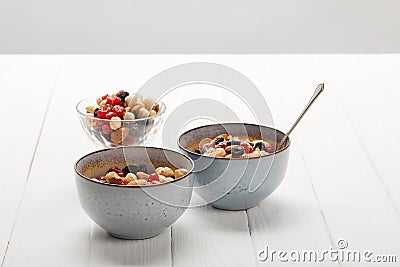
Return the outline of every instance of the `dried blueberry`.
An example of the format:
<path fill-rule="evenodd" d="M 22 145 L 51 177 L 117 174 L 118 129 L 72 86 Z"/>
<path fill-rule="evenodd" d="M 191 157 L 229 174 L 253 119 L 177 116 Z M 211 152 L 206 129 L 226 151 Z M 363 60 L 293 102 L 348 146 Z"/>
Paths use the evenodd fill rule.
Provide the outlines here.
<path fill-rule="evenodd" d="M 219 143 L 224 141 L 225 139 L 222 137 L 217 137 L 214 141 L 214 145 L 220 144 Z"/>
<path fill-rule="evenodd" d="M 140 164 L 132 164 L 127 166 L 121 171 L 123 172 L 125 176 L 129 173 L 137 174 L 135 173 L 139 172 L 143 172 L 147 173 L 147 169 L 146 165 Z"/>
<path fill-rule="evenodd" d="M 231 139 L 233 140 L 228 140 L 226 144 L 228 146 L 236 145 L 240 145 L 241 141 L 238 139 Z"/>
<path fill-rule="evenodd" d="M 260 151 L 267 151 L 265 144 L 263 141 L 259 141 L 260 142 L 256 142 L 254 145 L 254 151 L 257 147 Z"/>
<path fill-rule="evenodd" d="M 234 158 L 242 156 L 244 153 L 244 148 L 241 146 L 236 146 L 232 147 L 231 152 L 233 158 L 234 156 Z"/>
<path fill-rule="evenodd" d="M 97 113 L 99 109 L 100 108 L 95 108 L 94 111 L 94 117 L 98 117 L 97 114 Z"/>
<path fill-rule="evenodd" d="M 129 93 L 125 91 L 123 91 L 116 96 L 120 98 L 121 98 L 122 102 L 124 102 L 126 97 L 129 96 Z"/>

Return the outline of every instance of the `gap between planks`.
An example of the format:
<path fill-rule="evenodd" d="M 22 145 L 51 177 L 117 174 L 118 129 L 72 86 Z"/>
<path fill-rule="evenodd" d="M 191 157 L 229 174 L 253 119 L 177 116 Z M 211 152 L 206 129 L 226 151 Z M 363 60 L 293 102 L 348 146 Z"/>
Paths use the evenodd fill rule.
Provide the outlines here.
<path fill-rule="evenodd" d="M 35 142 L 34 149 L 29 165 L 28 170 L 25 181 L 23 190 L 21 195 L 19 201 L 15 216 L 13 222 L 11 231 L 9 237 L 8 241 L 2 261 L 0 266 L 3 267 L 7 254 L 8 250 L 13 234 L 16 222 L 18 218 L 19 213 L 24 195 L 31 171 L 32 167 L 35 157 L 40 140 L 45 123 L 50 105 L 53 95 L 54 89 L 56 86 L 58 76 L 59 72 L 59 66 L 57 66 L 56 72 L 55 72 L 49 96 L 47 102 L 44 115 L 42 121 L 38 135 L 38 136 Z"/>

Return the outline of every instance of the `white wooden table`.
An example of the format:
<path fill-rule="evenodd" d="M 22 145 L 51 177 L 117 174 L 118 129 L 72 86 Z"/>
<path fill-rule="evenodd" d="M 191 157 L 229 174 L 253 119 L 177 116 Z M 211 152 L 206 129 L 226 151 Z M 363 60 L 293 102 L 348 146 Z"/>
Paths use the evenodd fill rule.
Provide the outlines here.
<path fill-rule="evenodd" d="M 397 151 L 400 147 L 400 91 L 400 55 L 192 55 L 128 55 L 52 56 L 32 55 L 28 56 L 2 55 L 0 59 L 0 81 L 2 125 L 0 135 L 2 178 L 0 184 L 0 266 L 115 266 L 135 265 L 146 266 L 276 266 L 287 263 L 257 260 L 258 252 L 266 247 L 276 250 L 314 250 L 318 252 L 336 246 L 339 239 L 347 240 L 350 249 L 362 251 L 369 250 L 376 255 L 395 255 L 400 262 L 400 165 Z M 139 241 L 126 241 L 113 238 L 92 222 L 84 213 L 79 204 L 74 181 L 73 164 L 80 156 L 94 150 L 80 127 L 74 106 L 80 98 L 118 89 L 135 90 L 155 74 L 171 66 L 194 61 L 205 61 L 221 63 L 236 69 L 249 77 L 260 89 L 270 105 L 278 129 L 286 130 L 305 105 L 317 84 L 324 81 L 326 90 L 292 135 L 292 151 L 287 175 L 283 183 L 273 195 L 250 210 L 235 212 L 221 211 L 208 206 L 190 209 L 171 227 L 155 238 Z M 334 262 L 327 260 L 318 266 L 336 266 L 365 265 L 365 263 Z M 165 101 L 172 107 L 183 100 L 177 96 Z M 296 266 L 310 266 L 309 262 L 291 263 Z M 160 139 L 155 139 L 151 145 L 160 145 Z M 381 266 L 386 264 L 370 263 L 367 266 Z M 230 97 L 216 91 L 216 96 Z M 200 93 L 185 96 L 198 97 Z M 245 113 L 242 120 L 249 120 Z"/>

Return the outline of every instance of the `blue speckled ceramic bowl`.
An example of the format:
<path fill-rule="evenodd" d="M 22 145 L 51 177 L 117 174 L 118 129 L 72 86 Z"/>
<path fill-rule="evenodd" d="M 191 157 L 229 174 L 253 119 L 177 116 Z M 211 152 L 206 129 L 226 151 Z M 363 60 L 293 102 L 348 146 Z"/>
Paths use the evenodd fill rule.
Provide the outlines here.
<path fill-rule="evenodd" d="M 75 173 L 77 190 L 80 202 L 84 210 L 91 219 L 113 236 L 125 239 L 143 239 L 155 236 L 174 223 L 185 211 L 191 200 L 193 181 L 192 177 L 193 163 L 191 159 L 175 151 L 158 148 L 134 146 L 135 147 L 121 147 L 102 150 L 91 153 L 78 160 L 75 165 Z M 157 167 L 164 166 L 184 168 L 190 171 L 186 175 L 170 183 L 144 186 L 126 186 L 100 183 L 89 179 L 106 173 L 109 168 L 113 166 L 123 167 L 133 163 L 146 165 L 150 173 Z"/>
<path fill-rule="evenodd" d="M 262 139 L 270 142 L 273 146 L 283 138 L 284 134 L 282 132 L 270 127 L 251 124 L 237 123 L 226 123 L 220 124 L 207 125 L 190 130 L 182 134 L 178 140 L 178 144 L 182 152 L 189 156 L 194 161 L 195 167 L 193 174 L 195 179 L 194 184 L 194 190 L 198 194 L 208 203 L 217 208 L 228 210 L 241 210 L 251 208 L 270 195 L 281 183 L 285 175 L 288 163 L 290 140 L 288 138 L 283 149 L 275 153 L 260 157 L 247 159 L 237 158 L 232 159 L 207 157 L 194 152 L 198 145 L 199 141 L 205 138 L 213 138 L 218 135 L 226 133 L 235 136 L 244 136 L 253 139 Z"/>

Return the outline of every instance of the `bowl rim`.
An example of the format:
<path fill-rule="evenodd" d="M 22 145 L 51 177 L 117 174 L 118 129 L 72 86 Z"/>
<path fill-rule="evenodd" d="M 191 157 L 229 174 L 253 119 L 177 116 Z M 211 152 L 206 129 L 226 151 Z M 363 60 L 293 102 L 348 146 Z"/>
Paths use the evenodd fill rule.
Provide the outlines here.
<path fill-rule="evenodd" d="M 142 188 L 142 187 L 146 188 L 150 187 L 161 186 L 176 182 L 186 178 L 193 172 L 194 168 L 194 163 L 192 159 L 186 155 L 180 152 L 170 149 L 158 147 L 150 146 L 122 146 L 118 147 L 112 148 L 107 148 L 99 150 L 94 151 L 85 155 L 81 157 L 75 162 L 74 167 L 75 174 L 76 174 L 81 178 L 85 180 L 99 185 L 116 187 L 123 188 Z M 173 181 L 165 183 L 145 185 L 142 186 L 138 185 L 131 186 L 115 184 L 103 183 L 91 180 L 92 178 L 87 177 L 83 175 L 77 170 L 77 166 L 79 162 L 85 158 L 94 154 L 101 153 L 109 150 L 118 149 L 122 149 L 124 148 L 142 148 L 149 149 L 147 148 L 165 151 L 164 150 L 178 154 L 188 159 L 192 166 L 190 170 L 188 170 L 188 173 L 178 179 L 176 179 Z"/>
<path fill-rule="evenodd" d="M 75 104 L 75 108 L 79 115 L 83 116 L 84 117 L 93 119 L 101 121 L 105 121 L 109 122 L 113 120 L 110 119 L 103 119 L 96 117 L 94 117 L 85 112 L 82 112 L 79 108 L 80 104 L 85 101 L 92 99 L 96 97 L 87 97 L 77 102 L 76 106 Z M 158 103 L 161 104 L 162 108 L 159 113 L 151 117 L 134 119 L 135 120 L 126 120 L 124 119 L 120 121 L 124 122 L 133 122 L 144 121 L 155 118 L 160 117 L 164 114 L 167 108 L 164 102 L 158 100 L 154 103 Z"/>
<path fill-rule="evenodd" d="M 285 147 L 282 149 L 276 152 L 276 151 L 272 153 L 267 155 L 249 158 L 223 158 L 208 156 L 196 153 L 185 148 L 181 145 L 180 141 L 182 136 L 192 131 L 207 127 L 221 125 L 235 125 L 239 124 L 244 125 L 254 126 L 266 128 L 274 130 L 284 135 L 285 136 L 286 134 L 283 132 L 273 127 L 268 126 L 259 124 L 249 123 L 233 122 L 230 122 L 226 123 L 217 123 L 204 125 L 196 127 L 186 131 L 179 135 L 178 140 L 177 138 L 177 143 L 180 149 L 190 154 L 197 156 L 201 156 L 213 159 L 220 160 L 254 160 L 267 157 L 274 156 L 283 152 L 289 148 L 291 143 L 291 139 L 287 136 L 286 143 Z"/>

